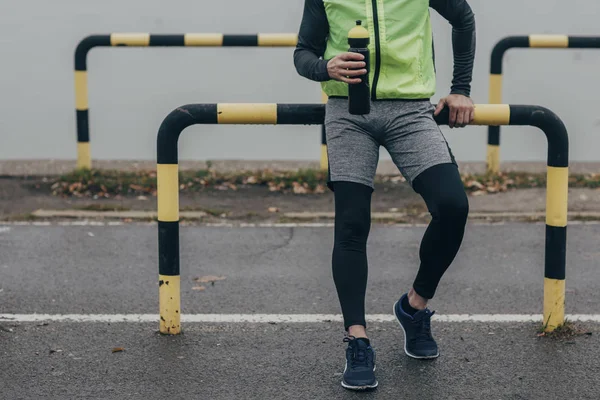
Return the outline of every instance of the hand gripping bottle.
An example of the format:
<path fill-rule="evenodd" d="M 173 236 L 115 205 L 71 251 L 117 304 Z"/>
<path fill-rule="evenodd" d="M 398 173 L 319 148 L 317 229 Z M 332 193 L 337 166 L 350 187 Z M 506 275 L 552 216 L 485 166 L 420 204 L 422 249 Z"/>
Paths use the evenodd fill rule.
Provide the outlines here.
<path fill-rule="evenodd" d="M 355 115 L 362 115 L 370 113 L 370 98 L 369 75 L 369 51 L 368 47 L 370 34 L 362 25 L 362 21 L 358 20 L 355 27 L 350 30 L 348 34 L 348 42 L 350 46 L 348 51 L 362 54 L 365 57 L 363 61 L 366 63 L 367 74 L 356 77 L 361 79 L 361 83 L 348 85 L 348 90 L 349 100 L 348 98 L 349 113 Z"/>

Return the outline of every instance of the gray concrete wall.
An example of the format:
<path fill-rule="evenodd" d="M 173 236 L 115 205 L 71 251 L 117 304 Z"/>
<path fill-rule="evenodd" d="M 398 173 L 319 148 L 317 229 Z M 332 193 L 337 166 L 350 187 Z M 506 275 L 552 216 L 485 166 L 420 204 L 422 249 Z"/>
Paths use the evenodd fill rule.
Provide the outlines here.
<path fill-rule="evenodd" d="M 76 150 L 74 117 L 73 52 L 79 40 L 89 34 L 138 31 L 158 33 L 211 32 L 238 33 L 277 32 L 297 32 L 304 0 L 218 0 L 102 0 L 2 0 L 0 8 L 0 159 L 74 159 Z M 320 86 L 298 76 L 293 66 L 291 49 L 201 49 L 103 48 L 93 50 L 89 57 L 89 80 L 92 158 L 97 159 L 153 159 L 155 155 L 155 136 L 162 118 L 177 105 L 194 102 L 320 102 Z M 571 156 L 573 160 L 600 161 L 600 119 L 596 110 L 598 103 L 600 50 L 512 50 L 505 59 L 504 101 L 509 103 L 538 104 L 551 108 L 563 118 L 571 133 Z M 478 47 L 472 98 L 479 103 L 488 103 L 489 56 L 493 45 L 503 36 L 535 33 L 600 34 L 597 21 L 600 5 L 597 0 L 506 0 L 498 1 L 470 0 L 477 17 Z M 180 142 L 181 159 L 276 159 L 319 160 L 319 127 L 207 126 L 188 128 Z M 534 128 L 504 128 L 502 160 L 545 160 L 546 140 Z M 486 130 L 482 127 L 470 127 L 460 130 L 444 130 L 458 160 L 476 161 L 485 159 Z M 448 91 L 452 70 L 450 26 L 433 12 L 438 73 L 438 99 Z"/>

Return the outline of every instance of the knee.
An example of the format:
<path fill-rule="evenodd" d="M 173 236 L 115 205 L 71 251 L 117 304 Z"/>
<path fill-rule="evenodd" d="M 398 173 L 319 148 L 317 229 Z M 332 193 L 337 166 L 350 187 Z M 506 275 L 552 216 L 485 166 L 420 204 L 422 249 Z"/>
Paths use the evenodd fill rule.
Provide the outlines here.
<path fill-rule="evenodd" d="M 469 212 L 469 205 L 466 193 L 462 192 L 462 193 L 449 196 L 442 196 L 437 203 L 435 212 L 431 212 L 433 216 L 441 221 L 449 221 L 453 223 L 460 223 L 464 225 L 467 220 Z"/>
<path fill-rule="evenodd" d="M 367 239 L 369 234 L 370 226 L 370 218 L 368 210 L 348 209 L 341 212 L 341 214 L 336 217 L 336 244 L 345 248 L 358 246 L 362 247 L 366 246 Z"/>

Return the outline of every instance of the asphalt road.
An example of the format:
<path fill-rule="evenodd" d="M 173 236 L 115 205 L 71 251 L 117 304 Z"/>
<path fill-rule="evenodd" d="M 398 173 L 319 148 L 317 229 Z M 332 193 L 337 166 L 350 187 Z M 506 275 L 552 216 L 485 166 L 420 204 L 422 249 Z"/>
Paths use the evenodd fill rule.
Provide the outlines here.
<path fill-rule="evenodd" d="M 0 322 L 0 399 L 77 398 L 110 399 L 345 399 L 364 398 L 397 399 L 596 399 L 600 397 L 600 324 L 580 323 L 579 327 L 590 334 L 562 340 L 536 337 L 537 323 L 482 323 L 434 322 L 433 329 L 443 355 L 431 363 L 408 359 L 402 352 L 402 334 L 393 322 L 371 323 L 370 330 L 378 355 L 379 390 L 368 394 L 353 394 L 339 387 L 343 365 L 343 332 L 339 323 L 217 324 L 187 323 L 180 337 L 163 337 L 157 334 L 158 323 L 44 323 Z M 47 227 L 21 226 L 0 227 L 0 314 L 103 314 L 158 313 L 157 227 L 127 224 L 123 226 Z M 332 228 L 239 228 L 181 227 L 182 276 L 182 313 L 230 313 L 339 314 L 330 269 Z M 445 278 L 431 307 L 439 314 L 540 314 L 542 307 L 544 225 L 514 223 L 501 225 L 470 225 L 461 252 Z M 424 227 L 374 226 L 369 244 L 370 270 L 367 307 L 368 314 L 389 314 L 393 301 L 410 285 L 418 264 L 418 246 Z M 569 226 L 567 266 L 567 314 L 597 314 L 600 273 L 598 266 L 600 224 Z M 209 275 L 226 277 L 200 291 L 194 278 Z M 113 347 L 123 347 L 125 351 L 112 354 Z"/>

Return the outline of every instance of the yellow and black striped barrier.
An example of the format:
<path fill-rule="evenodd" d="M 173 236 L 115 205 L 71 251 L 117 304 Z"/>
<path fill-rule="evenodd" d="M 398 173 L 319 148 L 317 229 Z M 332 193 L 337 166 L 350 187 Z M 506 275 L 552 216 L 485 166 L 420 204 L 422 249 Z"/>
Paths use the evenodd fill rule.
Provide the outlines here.
<path fill-rule="evenodd" d="M 94 35 L 86 37 L 78 44 L 75 54 L 75 84 L 76 124 L 78 148 L 77 169 L 91 169 L 92 164 L 90 146 L 88 92 L 87 67 L 87 56 L 90 50 L 96 47 L 125 46 L 132 47 L 295 47 L 297 43 L 297 34 L 285 33 L 266 33 L 239 35 L 200 33 L 174 34 L 123 33 L 115 33 L 103 35 Z M 321 169 L 327 169 L 326 152 L 324 129 L 322 127 L 321 154 Z"/>
<path fill-rule="evenodd" d="M 197 124 L 247 124 L 318 125 L 324 123 L 325 109 L 324 104 L 191 104 L 177 108 L 166 117 L 160 127 L 157 139 L 157 183 L 159 243 L 159 290 L 160 332 L 166 334 L 179 334 L 181 330 L 179 240 L 179 187 L 178 142 L 181 132 L 187 127 Z M 476 105 L 474 125 L 529 125 L 543 129 L 548 141 L 547 200 L 544 296 L 543 309 L 545 329 L 550 332 L 564 323 L 567 207 L 568 187 L 568 136 L 564 124 L 552 111 L 541 107 L 513 105 Z M 448 124 L 448 110 L 436 117 L 439 124 Z"/>
<path fill-rule="evenodd" d="M 521 36 L 513 36 L 504 38 L 497 43 L 492 52 L 489 91 L 489 104 L 502 104 L 502 85 L 503 79 L 502 75 L 503 59 L 505 52 L 512 48 L 544 48 L 563 49 L 567 48 L 576 49 L 595 48 L 600 49 L 600 37 L 538 34 L 537 35 Z M 486 163 L 488 172 L 498 173 L 500 169 L 500 126 L 489 126 L 488 131 L 488 139 Z"/>

